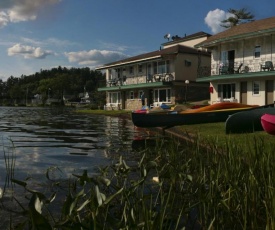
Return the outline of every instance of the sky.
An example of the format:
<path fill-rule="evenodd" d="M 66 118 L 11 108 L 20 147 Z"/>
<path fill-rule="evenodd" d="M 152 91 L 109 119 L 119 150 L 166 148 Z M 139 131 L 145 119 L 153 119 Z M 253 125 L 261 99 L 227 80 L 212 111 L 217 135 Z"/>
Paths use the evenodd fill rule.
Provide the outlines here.
<path fill-rule="evenodd" d="M 168 41 L 163 35 L 170 33 L 171 37 L 177 35 L 181 37 L 202 31 L 211 34 L 221 32 L 224 28 L 220 26 L 220 21 L 228 17 L 228 9 L 238 9 L 245 8 L 255 15 L 255 20 L 275 16 L 275 5 L 274 0 L 245 0 L 239 1 L 233 0 L 229 1 L 225 0 L 173 0 L 169 1 L 159 0 L 100 0 L 96 1 L 90 0 L 0 0 L 0 79 L 6 80 L 11 76 L 16 77 L 33 74 L 42 70 L 51 69 L 59 66 L 69 68 L 81 68 L 88 67 L 92 69 L 105 64 L 132 56 L 158 50 L 162 44 Z"/>

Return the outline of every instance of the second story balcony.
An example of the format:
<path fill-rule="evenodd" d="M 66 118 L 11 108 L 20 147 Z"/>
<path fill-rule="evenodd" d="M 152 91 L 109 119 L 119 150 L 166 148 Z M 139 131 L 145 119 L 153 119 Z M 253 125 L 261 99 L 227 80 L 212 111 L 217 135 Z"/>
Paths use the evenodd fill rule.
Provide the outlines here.
<path fill-rule="evenodd" d="M 126 77 L 127 76 L 119 77 L 114 77 L 108 80 L 107 81 L 107 87 L 119 86 L 128 85 L 132 85 L 148 83 L 159 82 L 170 82 L 174 80 L 175 79 L 174 74 L 175 73 L 160 73 L 158 74 L 149 74 L 146 76 L 140 75 L 136 76 L 132 76 Z"/>
<path fill-rule="evenodd" d="M 255 75 L 264 76 L 275 75 L 274 61 L 270 59 L 262 59 L 260 60 L 254 60 L 234 62 L 235 61 L 229 62 L 224 62 L 218 61 L 211 64 L 211 67 L 199 67 L 198 72 L 198 79 L 207 78 L 210 80 L 215 79 L 234 78 L 238 77 L 240 78 L 246 76 L 244 75 L 251 76 L 257 76 Z"/>

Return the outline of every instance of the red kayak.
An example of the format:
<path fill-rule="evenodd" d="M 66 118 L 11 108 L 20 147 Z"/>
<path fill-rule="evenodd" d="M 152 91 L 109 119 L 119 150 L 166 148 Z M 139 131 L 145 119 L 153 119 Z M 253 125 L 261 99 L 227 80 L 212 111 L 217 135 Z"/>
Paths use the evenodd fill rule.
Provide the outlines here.
<path fill-rule="evenodd" d="M 263 114 L 265 115 L 261 116 L 261 124 L 263 128 L 268 134 L 275 135 L 275 115 L 269 114 Z"/>

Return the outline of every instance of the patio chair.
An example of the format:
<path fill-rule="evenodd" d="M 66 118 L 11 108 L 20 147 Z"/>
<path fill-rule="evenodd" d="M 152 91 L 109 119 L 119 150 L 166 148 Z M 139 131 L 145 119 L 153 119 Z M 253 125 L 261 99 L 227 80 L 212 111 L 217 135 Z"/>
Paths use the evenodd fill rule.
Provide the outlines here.
<path fill-rule="evenodd" d="M 266 61 L 264 65 L 261 64 L 261 70 L 265 70 L 264 71 L 266 70 L 269 71 L 274 70 L 274 69 L 272 61 Z"/>
<path fill-rule="evenodd" d="M 220 70 L 220 74 L 228 74 L 229 72 L 229 67 L 225 65 L 223 65 L 222 67 L 221 65 L 219 72 Z"/>
<path fill-rule="evenodd" d="M 234 73 L 240 73 L 240 70 L 243 65 L 243 63 L 241 63 L 237 69 L 237 70 L 234 71 Z"/>
<path fill-rule="evenodd" d="M 156 82 L 160 82 L 161 81 L 161 77 L 160 74 L 155 74 L 153 77 L 155 81 Z"/>
<path fill-rule="evenodd" d="M 116 86 L 118 83 L 118 79 L 116 78 L 112 79 L 111 78 L 108 82 L 109 85 L 112 86 Z"/>
<path fill-rule="evenodd" d="M 244 66 L 244 69 L 240 71 L 242 72 L 240 73 L 247 73 L 251 70 L 250 69 L 248 66 Z"/>

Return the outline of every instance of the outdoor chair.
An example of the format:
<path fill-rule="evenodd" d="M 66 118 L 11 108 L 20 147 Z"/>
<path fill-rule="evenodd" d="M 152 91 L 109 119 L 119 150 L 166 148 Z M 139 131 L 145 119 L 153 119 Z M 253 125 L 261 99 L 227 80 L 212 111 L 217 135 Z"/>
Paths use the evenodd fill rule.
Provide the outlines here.
<path fill-rule="evenodd" d="M 220 74 L 228 74 L 229 72 L 229 67 L 224 65 L 225 66 L 221 66 L 220 69 Z"/>
<path fill-rule="evenodd" d="M 108 82 L 109 85 L 112 86 L 116 86 L 118 83 L 118 79 L 116 78 L 114 79 L 110 79 Z"/>
<path fill-rule="evenodd" d="M 240 73 L 240 70 L 243 64 L 242 62 L 237 69 L 237 70 L 234 71 L 234 73 Z"/>
<path fill-rule="evenodd" d="M 272 61 L 266 61 L 264 65 L 261 64 L 261 70 L 265 70 L 264 71 L 266 70 L 269 71 L 274 70 L 274 69 Z"/>
<path fill-rule="evenodd" d="M 246 65 L 242 71 L 241 69 L 241 73 L 248 73 L 250 70 L 251 69 L 247 66 Z"/>
<path fill-rule="evenodd" d="M 154 77 L 155 82 L 160 82 L 161 80 L 161 76 L 159 74 L 155 74 Z"/>
<path fill-rule="evenodd" d="M 169 82 L 173 80 L 173 75 L 169 73 L 167 74 L 165 74 L 164 81 Z"/>

